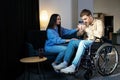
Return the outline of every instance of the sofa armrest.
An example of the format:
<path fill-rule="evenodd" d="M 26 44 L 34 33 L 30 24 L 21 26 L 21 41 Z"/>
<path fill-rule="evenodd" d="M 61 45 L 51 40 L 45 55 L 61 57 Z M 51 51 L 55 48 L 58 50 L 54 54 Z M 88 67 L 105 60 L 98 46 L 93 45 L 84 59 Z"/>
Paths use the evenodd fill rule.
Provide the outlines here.
<path fill-rule="evenodd" d="M 34 49 L 44 48 L 44 46 L 46 38 L 46 31 L 34 30 L 27 32 L 26 37 L 26 42 L 31 43 L 33 45 Z"/>

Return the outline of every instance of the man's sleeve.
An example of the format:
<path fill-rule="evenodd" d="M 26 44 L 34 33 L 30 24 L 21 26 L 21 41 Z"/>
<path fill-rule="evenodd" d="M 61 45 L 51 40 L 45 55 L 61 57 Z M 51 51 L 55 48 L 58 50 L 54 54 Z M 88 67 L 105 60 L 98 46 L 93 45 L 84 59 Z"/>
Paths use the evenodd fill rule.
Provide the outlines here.
<path fill-rule="evenodd" d="M 101 38 L 103 35 L 104 37 L 104 26 L 102 21 L 100 20 L 98 20 L 97 23 L 97 29 L 98 30 L 94 31 L 94 36 Z"/>

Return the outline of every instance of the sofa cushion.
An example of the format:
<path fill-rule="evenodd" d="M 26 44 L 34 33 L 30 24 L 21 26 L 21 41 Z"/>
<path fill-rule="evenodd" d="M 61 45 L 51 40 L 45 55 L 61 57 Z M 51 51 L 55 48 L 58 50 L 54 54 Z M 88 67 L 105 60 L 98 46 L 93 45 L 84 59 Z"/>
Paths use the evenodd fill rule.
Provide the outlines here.
<path fill-rule="evenodd" d="M 34 30 L 27 32 L 26 38 L 26 42 L 31 43 L 33 45 L 34 49 L 44 48 L 44 46 L 46 38 L 46 31 Z"/>

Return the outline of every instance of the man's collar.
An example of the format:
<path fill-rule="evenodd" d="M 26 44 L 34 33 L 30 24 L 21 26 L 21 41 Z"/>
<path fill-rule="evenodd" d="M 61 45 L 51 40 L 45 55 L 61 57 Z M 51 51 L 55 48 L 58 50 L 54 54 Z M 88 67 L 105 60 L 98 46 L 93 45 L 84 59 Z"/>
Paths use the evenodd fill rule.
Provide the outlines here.
<path fill-rule="evenodd" d="M 93 20 L 91 24 L 89 25 L 91 26 L 95 23 L 96 19 L 94 17 Z"/>

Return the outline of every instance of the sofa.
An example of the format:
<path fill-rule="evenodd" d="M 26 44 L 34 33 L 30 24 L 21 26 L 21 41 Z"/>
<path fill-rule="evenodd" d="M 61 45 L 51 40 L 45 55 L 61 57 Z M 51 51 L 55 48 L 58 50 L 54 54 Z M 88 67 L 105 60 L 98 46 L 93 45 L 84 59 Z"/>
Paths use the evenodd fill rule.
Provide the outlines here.
<path fill-rule="evenodd" d="M 45 41 L 47 37 L 46 32 L 47 31 L 34 30 L 30 30 L 32 31 L 28 31 L 25 36 L 25 52 L 26 56 L 39 56 L 40 55 L 39 50 L 40 49 L 42 49 L 43 50 L 41 55 L 44 56 L 45 56 L 49 59 L 47 60 L 51 62 L 56 58 L 57 55 L 49 54 L 47 54 L 44 50 Z M 73 34 L 69 36 L 63 36 L 63 38 L 69 38 L 76 37 L 77 39 L 76 33 Z"/>
<path fill-rule="evenodd" d="M 32 57 L 30 56 L 40 56 L 41 53 L 43 55 L 41 56 L 45 56 L 49 59 L 47 60 L 54 60 L 56 56 L 57 55 L 52 55 L 48 54 L 50 55 L 44 55 L 46 54 L 44 50 L 44 47 L 45 41 L 47 37 L 46 36 L 46 31 L 34 30 L 30 30 L 32 31 L 28 31 L 25 36 L 25 50 L 24 48 L 26 56 Z M 43 51 L 40 53 L 39 54 L 39 49 L 42 49 Z"/>

